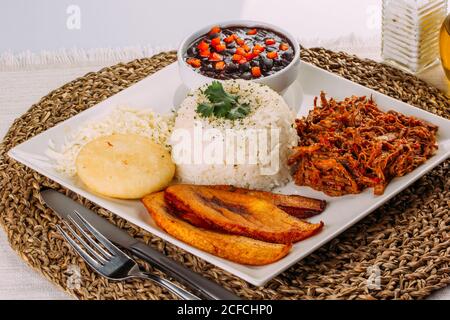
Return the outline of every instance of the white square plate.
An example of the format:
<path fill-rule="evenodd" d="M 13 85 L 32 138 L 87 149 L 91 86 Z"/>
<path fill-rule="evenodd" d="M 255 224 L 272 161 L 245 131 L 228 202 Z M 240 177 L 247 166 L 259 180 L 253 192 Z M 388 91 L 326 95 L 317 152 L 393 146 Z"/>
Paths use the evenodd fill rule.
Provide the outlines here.
<path fill-rule="evenodd" d="M 397 194 L 450 156 L 450 121 L 399 101 L 308 64 L 302 63 L 297 85 L 293 88 L 299 88 L 299 83 L 303 91 L 298 100 L 288 96 L 287 100 L 301 105 L 291 106 L 295 109 L 300 108 L 299 115 L 306 115 L 313 105 L 313 99 L 323 90 L 331 97 L 341 99 L 353 95 L 372 95 L 382 110 L 392 109 L 407 115 L 415 116 L 439 126 L 440 130 L 438 134 L 439 149 L 436 155 L 411 173 L 401 178 L 394 179 L 388 186 L 383 196 L 374 196 L 371 188 L 361 194 L 332 198 L 306 187 L 300 187 L 290 184 L 278 190 L 283 193 L 310 196 L 328 200 L 326 212 L 309 220 L 313 222 L 324 221 L 325 225 L 324 230 L 316 236 L 296 244 L 288 256 L 273 264 L 261 267 L 251 267 L 234 263 L 203 252 L 173 238 L 156 226 L 140 201 L 125 201 L 108 199 L 94 195 L 71 179 L 55 171 L 49 163 L 45 154 L 49 141 L 53 140 L 57 148 L 63 144 L 65 136 L 87 121 L 104 116 L 117 106 L 127 106 L 135 108 L 151 108 L 158 113 L 168 113 L 183 95 L 177 64 L 175 63 L 150 76 L 93 107 L 40 134 L 11 150 L 9 155 L 20 162 L 123 218 L 197 256 L 255 285 L 262 285 L 341 233 Z"/>

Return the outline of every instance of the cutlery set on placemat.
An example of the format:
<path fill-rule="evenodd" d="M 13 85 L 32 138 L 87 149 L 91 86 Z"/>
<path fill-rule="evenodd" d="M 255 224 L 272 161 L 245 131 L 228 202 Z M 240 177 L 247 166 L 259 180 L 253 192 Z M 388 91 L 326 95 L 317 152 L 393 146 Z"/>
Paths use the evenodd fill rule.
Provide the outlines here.
<path fill-rule="evenodd" d="M 64 195 L 52 189 L 46 189 L 40 193 L 45 202 L 62 220 L 67 232 L 62 227 L 58 226 L 59 231 L 69 243 L 74 250 L 97 272 L 106 278 L 117 281 L 121 281 L 132 278 L 144 278 L 159 284 L 180 298 L 188 300 L 211 299 L 235 300 L 239 297 L 211 281 L 171 260 L 151 247 L 133 238 L 127 233 L 93 212 Z M 195 295 L 167 280 L 140 270 L 136 262 L 118 246 L 165 272 L 171 277 L 190 288 Z"/>

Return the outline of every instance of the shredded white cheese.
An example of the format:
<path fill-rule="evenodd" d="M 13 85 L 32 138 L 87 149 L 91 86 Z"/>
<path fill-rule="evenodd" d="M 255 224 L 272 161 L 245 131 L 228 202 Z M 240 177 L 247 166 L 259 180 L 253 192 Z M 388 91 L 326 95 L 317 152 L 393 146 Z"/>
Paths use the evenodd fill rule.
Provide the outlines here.
<path fill-rule="evenodd" d="M 124 107 L 117 108 L 104 118 L 97 121 L 92 121 L 85 124 L 75 132 L 65 137 L 65 141 L 62 147 L 58 150 L 52 140 L 49 144 L 46 154 L 53 163 L 54 168 L 59 172 L 65 175 L 72 177 L 76 175 L 76 159 L 80 150 L 84 145 L 97 138 L 113 134 L 137 134 L 150 138 L 170 151 L 170 147 L 168 141 L 172 131 L 174 123 L 174 115 L 160 115 L 154 112 L 150 109 L 140 110 Z"/>

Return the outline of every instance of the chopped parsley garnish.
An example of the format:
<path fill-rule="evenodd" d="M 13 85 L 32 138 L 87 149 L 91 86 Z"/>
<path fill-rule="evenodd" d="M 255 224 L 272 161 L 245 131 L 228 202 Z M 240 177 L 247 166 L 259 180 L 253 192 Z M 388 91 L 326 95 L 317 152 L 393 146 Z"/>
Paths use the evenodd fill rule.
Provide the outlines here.
<path fill-rule="evenodd" d="M 239 96 L 230 94 L 225 91 L 222 84 L 217 81 L 213 81 L 204 92 L 210 103 L 202 103 L 197 106 L 196 112 L 203 117 L 209 117 L 214 116 L 218 118 L 224 118 L 229 120 L 233 120 L 245 118 L 250 112 L 250 106 L 247 104 L 243 104 L 239 103 Z"/>

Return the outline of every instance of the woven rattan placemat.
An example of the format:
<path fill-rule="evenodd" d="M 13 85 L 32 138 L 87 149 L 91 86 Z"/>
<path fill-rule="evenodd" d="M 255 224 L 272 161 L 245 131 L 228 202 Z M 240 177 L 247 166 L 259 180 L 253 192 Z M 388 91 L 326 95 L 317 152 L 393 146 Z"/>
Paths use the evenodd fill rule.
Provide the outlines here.
<path fill-rule="evenodd" d="M 145 241 L 175 260 L 232 290 L 242 297 L 252 299 L 417 299 L 425 297 L 435 290 L 450 284 L 450 218 L 449 213 L 450 197 L 449 160 L 358 224 L 270 282 L 264 287 L 254 287 L 222 270 L 136 227 L 79 197 L 8 157 L 7 151 L 18 144 L 114 94 L 175 61 L 175 53 L 171 52 L 106 68 L 75 80 L 48 94 L 13 124 L 0 147 L 0 219 L 13 249 L 31 266 L 55 284 L 79 299 L 169 299 L 175 297 L 148 281 L 111 282 L 92 272 L 69 247 L 57 232 L 55 227 L 59 220 L 51 210 L 45 207 L 38 192 L 44 186 L 58 189 L 103 215 L 137 238 Z M 345 54 L 318 49 L 303 50 L 302 59 L 354 81 L 444 117 L 450 118 L 450 100 L 440 92 L 414 77 L 387 66 Z M 380 287 L 368 286 L 368 279 L 373 270 L 380 275 Z M 78 266 L 81 274 L 81 283 L 72 280 Z"/>

